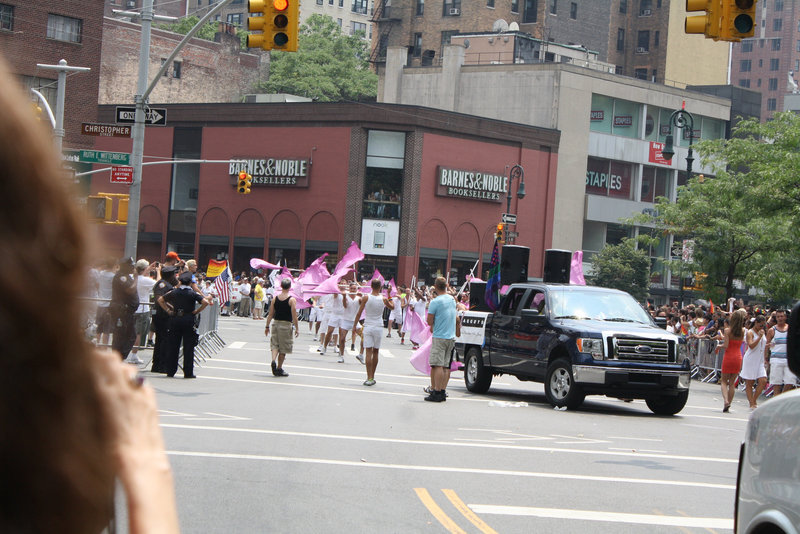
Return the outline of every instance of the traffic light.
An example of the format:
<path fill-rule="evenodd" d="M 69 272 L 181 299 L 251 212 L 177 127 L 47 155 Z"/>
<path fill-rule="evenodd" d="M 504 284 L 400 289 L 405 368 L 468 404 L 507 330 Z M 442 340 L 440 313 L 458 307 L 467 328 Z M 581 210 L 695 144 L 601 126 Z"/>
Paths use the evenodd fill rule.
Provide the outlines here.
<path fill-rule="evenodd" d="M 504 242 L 504 224 L 500 222 L 497 226 L 496 236 L 496 240 L 500 242 Z"/>
<path fill-rule="evenodd" d="M 90 219 L 97 221 L 111 221 L 112 217 L 112 198 L 104 196 L 94 195 L 87 197 L 87 211 Z"/>
<path fill-rule="evenodd" d="M 255 17 L 248 17 L 248 31 L 261 31 L 261 34 L 248 34 L 247 47 L 252 48 L 260 48 L 267 50 L 297 51 L 299 16 L 299 0 L 248 0 L 248 12 L 260 15 Z"/>
<path fill-rule="evenodd" d="M 731 0 L 686 0 L 686 12 L 706 11 L 706 15 L 701 15 L 687 16 L 685 20 L 685 33 L 690 34 L 704 34 L 706 38 L 711 38 L 719 41 L 722 24 L 723 8 L 723 4 Z"/>
<path fill-rule="evenodd" d="M 739 41 L 742 39 L 753 37 L 755 26 L 755 0 L 727 0 L 723 2 L 723 23 L 721 29 L 720 39 L 727 41 Z"/>
<path fill-rule="evenodd" d="M 252 176 L 245 171 L 241 171 L 239 174 L 237 186 L 237 192 L 240 194 L 251 194 Z"/>

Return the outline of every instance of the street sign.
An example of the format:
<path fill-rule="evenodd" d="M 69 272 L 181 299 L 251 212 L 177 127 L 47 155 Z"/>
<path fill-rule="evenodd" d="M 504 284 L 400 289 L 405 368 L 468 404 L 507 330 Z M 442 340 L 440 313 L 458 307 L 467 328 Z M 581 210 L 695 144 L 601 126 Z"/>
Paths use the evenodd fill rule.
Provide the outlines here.
<path fill-rule="evenodd" d="M 519 236 L 519 233 L 514 231 L 506 231 L 505 233 L 507 238 L 511 238 L 511 239 L 515 238 Z"/>
<path fill-rule="evenodd" d="M 502 216 L 502 223 L 507 224 L 516 224 L 517 217 L 516 214 L 507 213 L 503 213 Z"/>
<path fill-rule="evenodd" d="M 79 161 L 87 163 L 99 163 L 116 165 L 129 165 L 130 161 L 130 154 L 126 153 L 109 152 L 92 150 L 81 150 L 79 156 Z"/>
<path fill-rule="evenodd" d="M 107 124 L 89 123 L 82 123 L 82 134 L 85 135 L 111 137 L 131 137 L 131 126 L 124 126 Z"/>
<path fill-rule="evenodd" d="M 110 182 L 120 184 L 132 184 L 133 180 L 133 167 L 127 166 L 113 166 L 111 173 L 111 178 Z"/>
<path fill-rule="evenodd" d="M 166 125 L 166 118 L 167 112 L 166 108 L 149 108 L 145 110 L 146 114 L 145 124 L 150 125 Z M 135 123 L 135 107 L 118 107 L 116 109 L 116 123 Z"/>

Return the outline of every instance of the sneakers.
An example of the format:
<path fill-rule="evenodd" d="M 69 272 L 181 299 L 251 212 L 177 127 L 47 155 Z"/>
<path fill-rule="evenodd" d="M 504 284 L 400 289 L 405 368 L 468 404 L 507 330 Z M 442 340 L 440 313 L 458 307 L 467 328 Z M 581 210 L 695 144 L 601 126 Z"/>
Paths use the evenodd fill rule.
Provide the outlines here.
<path fill-rule="evenodd" d="M 345 361 L 343 357 L 343 356 L 340 355 L 337 361 L 339 362 L 337 363 L 344 363 Z"/>
<path fill-rule="evenodd" d="M 154 347 L 155 345 L 153 341 L 151 340 L 147 340 L 146 345 L 148 347 Z"/>
<path fill-rule="evenodd" d="M 428 386 L 422 389 L 426 393 L 431 394 L 435 392 L 435 390 L 433 390 L 431 386 Z M 449 396 L 448 395 L 445 390 L 445 397 Z"/>
<path fill-rule="evenodd" d="M 392 337 L 390 333 L 386 335 L 387 338 L 391 338 Z"/>
<path fill-rule="evenodd" d="M 446 393 L 444 390 L 440 391 L 433 390 L 428 396 L 424 398 L 425 401 L 434 402 L 446 402 Z"/>
<path fill-rule="evenodd" d="M 283 377 L 287 377 L 290 375 L 281 368 L 277 368 L 275 372 L 275 376 Z"/>
<path fill-rule="evenodd" d="M 335 346 L 333 350 L 334 354 L 339 354 L 339 351 L 338 346 Z"/>
<path fill-rule="evenodd" d="M 362 384 L 365 386 L 372 386 L 376 384 L 376 381 L 373 379 L 368 379 Z"/>
<path fill-rule="evenodd" d="M 321 345 L 317 348 L 317 352 L 324 354 L 324 347 Z"/>
<path fill-rule="evenodd" d="M 358 354 L 356 357 L 357 360 L 363 365 L 365 365 L 365 362 L 363 354 Z"/>
<path fill-rule="evenodd" d="M 271 367 L 272 373 L 274 376 L 279 376 L 277 372 L 277 366 L 276 361 L 272 361 L 271 363 Z"/>
<path fill-rule="evenodd" d="M 355 349 L 354 343 L 351 343 L 351 345 L 350 350 L 352 351 L 356 350 Z"/>
<path fill-rule="evenodd" d="M 131 355 L 124 361 L 127 363 L 135 365 L 140 365 L 144 364 L 143 360 L 139 359 L 137 356 Z"/>

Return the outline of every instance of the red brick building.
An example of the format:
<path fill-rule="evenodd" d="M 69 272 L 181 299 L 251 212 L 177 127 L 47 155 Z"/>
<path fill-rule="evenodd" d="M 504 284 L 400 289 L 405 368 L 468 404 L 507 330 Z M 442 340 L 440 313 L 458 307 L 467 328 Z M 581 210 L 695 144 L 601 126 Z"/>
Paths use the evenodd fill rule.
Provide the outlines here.
<path fill-rule="evenodd" d="M 81 135 L 81 122 L 96 122 L 101 58 L 101 46 L 103 27 L 103 0 L 63 0 L 59 2 L 46 2 L 42 0 L 1 0 L 0 5 L 0 53 L 24 86 L 36 89 L 43 93 L 52 107 L 56 106 L 57 72 L 37 68 L 37 64 L 56 64 L 64 58 L 70 66 L 90 67 L 91 71 L 67 76 L 66 85 L 64 123 L 65 134 L 64 148 L 90 148 L 94 142 L 92 138 Z"/>
<path fill-rule="evenodd" d="M 145 142 L 145 162 L 186 158 L 225 162 L 144 166 L 137 255 L 149 258 L 163 257 L 168 250 L 176 250 L 181 256 L 196 257 L 203 268 L 209 259 L 230 258 L 234 271 L 245 270 L 251 257 L 287 262 L 290 267 L 303 267 L 326 251 L 333 265 L 352 240 L 368 255 L 358 268 L 365 277 L 378 267 L 385 276 L 409 283 L 413 275 L 428 280 L 441 273 L 461 282 L 479 258 L 485 263 L 476 274 L 482 274 L 489 260 L 497 224 L 506 207 L 508 169 L 517 163 L 525 169 L 526 197 L 517 200 L 517 183 L 512 184 L 511 212 L 518 214 L 516 244 L 531 247 L 529 276 L 541 277 L 544 249 L 551 246 L 559 131 L 418 107 L 386 104 L 293 103 L 289 104 L 191 104 L 166 106 L 168 127 L 148 127 Z M 106 173 L 93 177 L 92 192 L 124 193 L 127 186 L 109 185 Z M 130 152 L 130 139 L 98 138 L 97 149 Z M 106 242 L 115 250 L 122 251 L 124 227 L 103 227 Z M 251 195 L 237 194 L 234 186 L 240 168 L 254 176 Z M 113 121 L 114 107 L 101 105 L 100 120 Z"/>

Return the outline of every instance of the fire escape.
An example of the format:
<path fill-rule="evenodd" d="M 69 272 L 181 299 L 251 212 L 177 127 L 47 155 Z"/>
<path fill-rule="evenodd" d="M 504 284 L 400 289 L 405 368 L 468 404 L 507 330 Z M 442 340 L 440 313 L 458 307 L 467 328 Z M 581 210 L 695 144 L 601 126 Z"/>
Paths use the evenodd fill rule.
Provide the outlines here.
<path fill-rule="evenodd" d="M 374 12 L 371 21 L 377 25 L 377 29 L 378 39 L 372 41 L 374 42 L 369 61 L 372 63 L 384 63 L 386 59 L 386 53 L 389 42 L 389 37 L 397 23 L 401 20 L 397 15 L 393 15 L 391 4 L 392 0 L 375 0 L 374 5 Z M 395 10 L 394 13 L 399 13 L 399 10 Z"/>

